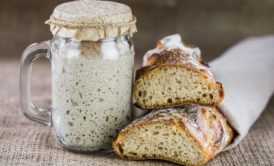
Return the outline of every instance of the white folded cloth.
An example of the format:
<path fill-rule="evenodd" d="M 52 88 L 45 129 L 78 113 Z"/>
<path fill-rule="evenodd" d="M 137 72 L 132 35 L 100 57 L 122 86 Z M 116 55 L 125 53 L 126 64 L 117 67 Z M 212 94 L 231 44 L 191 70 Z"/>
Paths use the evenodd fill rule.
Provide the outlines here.
<path fill-rule="evenodd" d="M 247 134 L 251 127 L 260 115 L 266 106 L 274 91 L 274 36 L 267 36 L 263 37 L 257 37 L 249 38 L 237 44 L 228 50 L 222 55 L 210 63 L 211 69 L 217 81 L 221 82 L 223 84 L 225 95 L 224 101 L 220 105 L 221 110 L 238 134 L 234 141 L 224 150 L 230 149 L 236 146 Z"/>
<path fill-rule="evenodd" d="M 236 137 L 232 143 L 226 147 L 223 151 L 229 150 L 237 145 L 247 135 L 248 131 L 263 111 L 272 95 L 274 91 L 274 36 L 267 36 L 263 37 L 254 37 L 246 39 L 230 48 L 221 56 L 209 63 L 216 80 L 223 84 L 225 96 L 223 101 L 219 107 L 237 133 Z M 146 114 L 148 111 L 142 109 L 134 106 L 133 115 L 136 118 L 140 117 Z"/>

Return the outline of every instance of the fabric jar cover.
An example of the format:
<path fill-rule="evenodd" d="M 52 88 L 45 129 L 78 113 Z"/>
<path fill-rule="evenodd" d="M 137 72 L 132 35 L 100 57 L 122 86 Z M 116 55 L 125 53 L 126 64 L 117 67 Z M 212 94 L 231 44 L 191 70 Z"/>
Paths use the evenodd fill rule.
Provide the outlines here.
<path fill-rule="evenodd" d="M 132 36 L 137 31 L 136 24 L 136 18 L 132 14 L 131 8 L 126 5 L 120 3 L 107 1 L 87 0 L 83 0 L 79 1 L 74 1 L 61 4 L 56 7 L 53 12 L 49 20 L 48 19 L 45 23 L 50 25 L 50 28 L 53 35 L 81 40 L 88 40 L 95 41 L 106 38 L 110 38 L 124 35 L 128 35 Z"/>

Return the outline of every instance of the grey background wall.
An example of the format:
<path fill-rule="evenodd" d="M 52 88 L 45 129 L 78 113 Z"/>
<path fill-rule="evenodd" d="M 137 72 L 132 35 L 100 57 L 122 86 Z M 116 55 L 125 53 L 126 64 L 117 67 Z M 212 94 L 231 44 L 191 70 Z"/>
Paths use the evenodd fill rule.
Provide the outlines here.
<path fill-rule="evenodd" d="M 156 40 L 166 35 L 173 33 L 179 33 L 183 36 L 183 40 L 188 43 L 191 43 L 200 47 L 206 60 L 210 60 L 222 53 L 227 48 L 243 38 L 256 35 L 262 35 L 274 33 L 274 0 L 210 0 L 206 1 L 194 0 L 117 0 L 118 1 L 130 5 L 138 20 L 138 32 L 134 37 L 137 63 L 139 63 L 144 52 L 150 48 L 154 47 Z M 66 0 L 0 0 L 0 58 L 19 58 L 22 51 L 25 47 L 31 43 L 49 39 L 51 38 L 49 27 L 43 23 L 49 17 L 55 6 Z"/>

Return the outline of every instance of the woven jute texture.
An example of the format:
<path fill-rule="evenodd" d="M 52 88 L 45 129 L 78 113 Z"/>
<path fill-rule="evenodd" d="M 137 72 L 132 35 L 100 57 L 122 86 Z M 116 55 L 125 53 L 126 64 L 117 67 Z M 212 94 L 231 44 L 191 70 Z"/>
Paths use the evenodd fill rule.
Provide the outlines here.
<path fill-rule="evenodd" d="M 137 31 L 136 24 L 136 18 L 132 14 L 131 9 L 127 5 L 115 2 L 103 1 L 97 1 L 83 0 L 81 1 L 75 1 L 64 3 L 59 5 L 55 8 L 53 13 L 50 18 L 46 23 L 50 25 L 50 28 L 53 35 L 64 37 L 72 38 L 80 40 L 89 40 L 96 41 L 100 39 L 109 38 L 130 34 L 132 36 Z"/>
<path fill-rule="evenodd" d="M 161 161 L 127 161 L 116 157 L 113 153 L 107 154 L 93 153 L 85 154 L 81 154 L 68 151 L 60 147 L 56 142 L 49 127 L 40 125 L 25 118 L 21 112 L 19 101 L 19 90 L 18 86 L 19 76 L 19 60 L 0 60 L 1 73 L 0 76 L 0 160 L 0 165 L 85 165 L 100 166 L 117 165 L 121 166 L 128 165 L 152 166 L 173 165 L 172 163 Z M 274 166 L 274 97 L 273 97 L 262 115 L 252 128 L 246 138 L 235 148 L 227 152 L 221 153 L 206 165 L 213 166 L 233 165 L 240 166 L 256 166 L 260 165 L 267 166 Z M 33 81 L 33 101 L 40 106 L 48 106 L 50 103 L 50 76 L 48 63 L 39 63 L 34 66 Z"/>

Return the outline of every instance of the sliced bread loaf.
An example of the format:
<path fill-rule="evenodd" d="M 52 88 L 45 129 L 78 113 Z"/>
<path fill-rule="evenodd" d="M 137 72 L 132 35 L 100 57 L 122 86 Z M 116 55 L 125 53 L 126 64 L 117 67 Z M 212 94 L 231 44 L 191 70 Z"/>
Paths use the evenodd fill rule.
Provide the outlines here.
<path fill-rule="evenodd" d="M 157 54 L 150 56 L 143 68 L 137 71 L 133 92 L 134 99 L 139 106 L 146 109 L 153 109 L 171 106 L 177 106 L 185 104 L 194 104 L 213 105 L 217 106 L 222 100 L 224 96 L 222 85 L 214 80 L 213 76 L 207 65 L 204 64 L 200 57 L 195 54 L 188 54 L 181 49 L 176 49 L 164 50 Z"/>
<path fill-rule="evenodd" d="M 122 130 L 114 140 L 112 145 L 116 154 L 123 158 L 134 160 L 157 159 L 161 159 L 185 165 L 202 165 L 219 153 L 224 147 L 230 143 L 233 137 L 233 131 L 227 122 L 224 116 L 220 113 L 216 107 L 199 106 L 191 105 L 187 105 L 182 107 L 162 109 L 153 111 L 140 119 L 135 121 Z"/>

